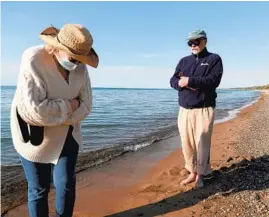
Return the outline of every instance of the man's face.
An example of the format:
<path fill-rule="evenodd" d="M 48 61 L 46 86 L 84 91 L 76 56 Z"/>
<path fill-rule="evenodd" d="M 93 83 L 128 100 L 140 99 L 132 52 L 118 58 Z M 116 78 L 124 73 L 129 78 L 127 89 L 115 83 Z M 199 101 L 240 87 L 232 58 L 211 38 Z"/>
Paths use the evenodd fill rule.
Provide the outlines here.
<path fill-rule="evenodd" d="M 191 49 L 191 51 L 193 54 L 197 54 L 201 52 L 206 46 L 206 44 L 207 40 L 204 38 L 199 38 L 197 39 L 188 41 L 188 45 Z"/>

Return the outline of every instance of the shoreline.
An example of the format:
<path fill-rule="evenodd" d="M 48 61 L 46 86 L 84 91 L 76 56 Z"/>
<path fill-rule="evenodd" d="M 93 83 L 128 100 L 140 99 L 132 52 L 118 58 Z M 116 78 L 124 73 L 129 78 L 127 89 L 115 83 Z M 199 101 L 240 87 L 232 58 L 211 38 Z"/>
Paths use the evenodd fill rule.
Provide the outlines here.
<path fill-rule="evenodd" d="M 186 172 L 183 167 L 183 159 L 181 154 L 181 150 L 178 145 L 179 137 L 173 137 L 157 143 L 165 143 L 170 139 L 172 146 L 167 151 L 167 157 L 160 156 L 150 162 L 146 159 L 147 155 L 144 155 L 140 164 L 138 160 L 140 156 L 133 161 L 137 165 L 121 165 L 131 160 L 126 159 L 132 155 L 126 153 L 125 160 L 118 158 L 118 164 L 112 161 L 109 163 L 109 167 L 105 169 L 101 167 L 101 170 L 96 169 L 93 173 L 87 170 L 78 174 L 77 200 L 76 203 L 74 216 L 78 217 L 111 215 L 116 213 L 120 216 L 132 216 L 131 214 L 139 212 L 148 213 L 151 207 L 147 204 L 162 200 L 176 193 L 184 194 L 186 192 L 191 191 L 191 185 L 183 188 L 178 185 L 179 181 L 186 176 Z M 241 110 L 239 114 L 235 119 L 222 123 L 218 123 L 214 126 L 213 137 L 211 163 L 213 169 L 218 170 L 226 164 L 228 160 L 232 161 L 239 161 L 243 158 L 234 153 L 234 144 L 237 139 L 240 130 L 235 127 L 241 122 L 246 122 L 260 104 L 265 96 L 261 96 L 256 103 Z M 10 211 L 7 216 L 26 216 L 27 208 L 25 204 Z M 54 209 L 54 200 L 50 198 L 51 213 Z M 181 209 L 176 216 L 185 214 L 182 212 L 187 209 Z M 116 197 L 120 200 L 112 199 Z M 143 170 L 139 172 L 139 168 Z M 150 148 L 146 147 L 151 152 Z M 189 207 L 186 204 L 185 208 Z"/>
<path fill-rule="evenodd" d="M 233 119 L 237 118 L 237 117 L 243 109 L 247 108 L 258 102 L 261 98 L 261 94 L 258 98 L 247 104 L 239 108 L 231 110 L 228 112 L 228 116 L 214 121 L 214 125 L 217 124 L 227 122 Z"/>
<path fill-rule="evenodd" d="M 27 198 L 26 191 L 27 185 L 21 165 L 17 165 L 15 166 L 2 166 L 2 173 L 1 177 L 2 181 L 7 182 L 12 184 L 1 185 L 2 195 L 2 214 L 26 202 Z M 154 151 L 159 151 L 160 147 L 155 144 L 161 144 L 166 145 L 163 143 L 169 142 L 169 140 L 177 140 L 177 144 L 180 144 L 179 133 L 172 133 L 169 137 L 165 137 L 160 139 L 157 138 L 148 145 L 138 150 L 127 150 L 125 146 L 120 148 L 122 149 L 117 151 L 112 148 L 106 148 L 98 151 L 96 157 L 104 156 L 101 162 L 96 158 L 92 156 L 88 153 L 81 153 L 77 164 L 76 171 L 77 175 L 85 171 L 90 170 L 94 170 L 96 166 L 98 170 L 99 167 L 104 168 L 108 162 L 109 165 L 111 161 L 115 161 L 118 157 L 122 158 L 125 154 L 129 156 L 143 150 L 156 145 L 157 147 L 151 149 Z M 236 109 L 231 110 L 228 117 L 221 118 L 215 121 L 214 125 L 225 122 L 224 123 L 237 117 L 238 113 L 243 109 L 248 107 L 254 104 L 259 100 L 261 96 L 258 97 L 258 98 L 248 104 Z M 16 180 L 16 183 L 11 183 L 10 177 L 7 177 L 11 175 L 13 180 Z M 14 191 L 18 195 L 9 196 L 10 193 L 11 195 Z M 181 147 L 177 145 L 174 149 Z M 163 159 L 166 155 L 164 153 L 162 157 Z M 106 151 L 109 151 L 108 156 L 106 152 Z M 135 146 L 130 148 L 136 148 Z M 17 184 L 19 181 L 20 185 Z M 128 145 L 128 147 L 132 145 Z M 126 155 L 124 158 L 126 159 Z"/>

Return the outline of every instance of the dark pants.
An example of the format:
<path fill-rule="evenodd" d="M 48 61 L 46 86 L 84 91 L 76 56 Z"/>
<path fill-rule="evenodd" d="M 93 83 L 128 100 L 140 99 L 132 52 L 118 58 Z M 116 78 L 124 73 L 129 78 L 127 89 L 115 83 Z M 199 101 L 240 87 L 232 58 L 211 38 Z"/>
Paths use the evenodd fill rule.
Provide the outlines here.
<path fill-rule="evenodd" d="M 28 205 L 30 217 L 48 217 L 49 210 L 48 205 L 48 194 L 50 190 L 51 176 L 51 172 L 53 169 L 53 177 L 54 185 L 56 189 L 56 208 L 57 216 L 62 217 L 72 217 L 75 200 L 76 180 L 75 173 L 75 169 L 77 158 L 79 148 L 77 143 L 74 139 L 72 135 L 72 127 L 70 127 L 64 146 L 57 165 L 38 163 L 32 162 L 27 160 L 22 157 L 21 158 L 22 163 L 25 173 L 28 184 Z"/>

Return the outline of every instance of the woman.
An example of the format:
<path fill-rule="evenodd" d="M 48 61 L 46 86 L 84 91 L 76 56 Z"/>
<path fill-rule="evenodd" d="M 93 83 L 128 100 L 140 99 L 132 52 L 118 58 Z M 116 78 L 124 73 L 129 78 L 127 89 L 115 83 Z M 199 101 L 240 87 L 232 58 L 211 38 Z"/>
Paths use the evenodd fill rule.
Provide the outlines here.
<path fill-rule="evenodd" d="M 56 210 L 57 216 L 66 217 L 72 216 L 75 199 L 75 169 L 79 147 L 82 143 L 82 136 L 80 122 L 87 117 L 91 110 L 92 106 L 92 100 L 91 85 L 87 69 L 86 64 L 95 68 L 98 66 L 99 58 L 92 47 L 93 41 L 91 34 L 85 27 L 77 24 L 65 24 L 60 31 L 54 27 L 50 27 L 46 29 L 40 34 L 40 38 L 47 44 L 29 48 L 23 53 L 16 92 L 13 100 L 11 112 L 11 129 L 14 146 L 20 157 L 24 170 L 28 184 L 28 205 L 30 217 L 48 217 L 48 194 L 50 189 L 51 177 L 51 172 L 53 168 L 53 179 L 56 190 Z"/>

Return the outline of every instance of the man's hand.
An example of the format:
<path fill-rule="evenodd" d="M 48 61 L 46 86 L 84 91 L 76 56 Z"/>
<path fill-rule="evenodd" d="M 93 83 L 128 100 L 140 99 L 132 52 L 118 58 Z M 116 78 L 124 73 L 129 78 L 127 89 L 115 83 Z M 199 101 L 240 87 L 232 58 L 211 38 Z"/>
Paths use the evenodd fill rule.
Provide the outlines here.
<path fill-rule="evenodd" d="M 72 108 L 73 113 L 77 108 L 78 108 L 80 103 L 79 103 L 78 99 L 72 99 L 71 101 L 70 99 L 70 104 Z"/>
<path fill-rule="evenodd" d="M 189 78 L 187 77 L 180 77 L 180 79 L 178 83 L 178 84 L 181 88 L 189 86 L 188 85 Z"/>
<path fill-rule="evenodd" d="M 185 76 L 181 77 L 178 83 L 178 84 L 181 88 L 185 87 L 191 90 L 196 91 L 196 89 L 189 87 L 188 86 L 189 77 L 183 77 Z"/>

